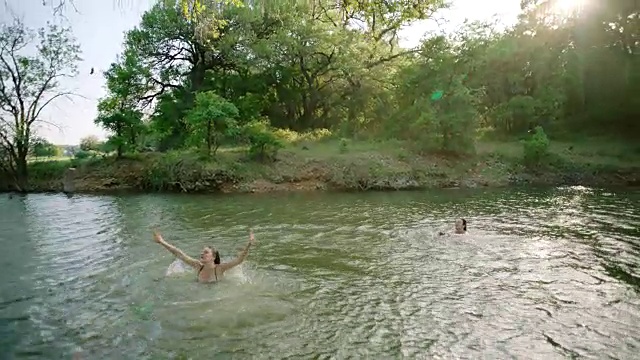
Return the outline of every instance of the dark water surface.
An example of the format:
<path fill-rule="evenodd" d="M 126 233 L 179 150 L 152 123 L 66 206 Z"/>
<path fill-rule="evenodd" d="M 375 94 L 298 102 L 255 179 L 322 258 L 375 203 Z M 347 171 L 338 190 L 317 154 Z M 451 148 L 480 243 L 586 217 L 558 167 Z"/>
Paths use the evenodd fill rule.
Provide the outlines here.
<path fill-rule="evenodd" d="M 84 359 L 256 359 L 307 358 L 312 359 L 375 358 L 558 359 L 562 358 L 637 359 L 640 348 L 640 191 L 594 190 L 576 187 L 538 190 L 455 190 L 399 193 L 206 196 L 148 195 L 119 197 L 43 195 L 0 197 L 0 359 L 70 359 L 73 352 L 81 349 Z M 195 284 L 195 273 L 164 276 L 174 257 L 152 241 L 150 229 L 156 226 L 169 241 L 196 256 L 204 245 L 215 245 L 227 260 L 247 241 L 248 227 L 252 225 L 259 243 L 242 266 L 232 271 L 222 283 L 212 286 Z M 452 227 L 456 216 L 467 217 L 470 233 L 464 236 L 438 237 L 433 234 Z"/>

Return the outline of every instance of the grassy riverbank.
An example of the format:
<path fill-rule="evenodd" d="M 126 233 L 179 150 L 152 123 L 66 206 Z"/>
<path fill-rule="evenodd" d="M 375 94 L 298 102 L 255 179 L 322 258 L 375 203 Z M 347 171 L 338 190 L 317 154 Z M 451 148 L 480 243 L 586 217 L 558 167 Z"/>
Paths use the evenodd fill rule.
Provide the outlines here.
<path fill-rule="evenodd" d="M 101 155 L 85 159 L 63 159 L 34 161 L 30 163 L 30 192 L 61 191 L 63 174 L 68 167 L 77 167 L 76 191 L 89 193 L 126 190 L 144 192 L 165 191 L 188 192 L 259 192 L 305 190 L 395 190 L 446 187 L 495 187 L 516 184 L 576 184 L 598 186 L 611 185 L 634 186 L 640 183 L 640 150 L 636 146 L 607 142 L 552 142 L 549 155 L 543 163 L 533 168 L 523 166 L 523 146 L 518 142 L 479 142 L 475 156 L 454 157 L 438 154 L 419 154 L 406 143 L 395 141 L 378 142 L 362 141 L 328 140 L 291 144 L 280 151 L 275 162 L 263 163 L 249 159 L 243 148 L 222 148 L 213 160 L 193 152 L 145 153 L 132 155 L 120 160 Z M 7 182 L 3 180 L 2 189 L 8 190 Z"/>

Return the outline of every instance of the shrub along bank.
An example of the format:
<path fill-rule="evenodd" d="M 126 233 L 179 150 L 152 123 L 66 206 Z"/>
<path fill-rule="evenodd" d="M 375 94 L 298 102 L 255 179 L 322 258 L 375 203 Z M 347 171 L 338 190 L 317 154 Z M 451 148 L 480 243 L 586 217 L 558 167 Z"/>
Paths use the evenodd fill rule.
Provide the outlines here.
<path fill-rule="evenodd" d="M 550 142 L 542 130 L 538 128 L 526 141 L 498 142 L 479 142 L 473 154 L 455 156 L 441 153 L 422 153 L 409 143 L 397 141 L 360 141 L 344 139 L 297 139 L 286 144 L 278 151 L 265 152 L 255 148 L 219 148 L 214 157 L 197 151 L 150 152 L 126 155 L 119 159 L 114 156 L 82 153 L 74 159 L 30 162 L 28 191 L 61 191 L 64 172 L 71 167 L 77 168 L 75 185 L 76 191 L 89 193 L 118 191 L 155 192 L 256 192 L 306 190 L 406 190 L 419 188 L 505 186 L 513 184 L 608 186 L 612 185 L 635 186 L 640 183 L 640 163 L 639 148 L 619 143 L 590 141 L 576 142 Z M 10 190 L 10 183 L 5 176 L 1 184 L 3 191 Z"/>

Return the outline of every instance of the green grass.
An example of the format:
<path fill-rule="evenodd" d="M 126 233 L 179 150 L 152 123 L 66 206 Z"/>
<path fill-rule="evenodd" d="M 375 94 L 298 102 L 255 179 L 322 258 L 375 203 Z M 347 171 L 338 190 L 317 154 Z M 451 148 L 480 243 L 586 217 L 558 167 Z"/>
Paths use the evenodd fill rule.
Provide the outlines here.
<path fill-rule="evenodd" d="M 326 138 L 317 141 L 297 141 L 288 143 L 279 153 L 279 158 L 296 157 L 303 160 L 338 161 L 353 158 L 360 159 L 386 157 L 402 160 L 417 156 L 411 152 L 411 146 L 406 142 L 395 140 L 375 141 Z M 551 141 L 550 153 L 570 163 L 578 163 L 598 165 L 631 166 L 637 165 L 640 158 L 640 146 L 632 144 L 595 139 L 583 139 L 579 141 Z M 239 146 L 228 146 L 219 148 L 215 157 L 208 157 L 201 153 L 192 151 L 174 151 L 166 153 L 142 153 L 126 155 L 125 159 L 145 162 L 170 159 L 176 162 L 199 162 L 213 167 L 230 166 L 234 163 L 243 163 L 251 168 L 251 161 L 246 156 L 247 147 Z M 519 162 L 523 156 L 523 147 L 520 141 L 481 141 L 476 144 L 477 159 L 497 157 L 506 161 Z M 47 163 L 60 163 L 71 166 L 93 162 L 112 161 L 113 156 L 98 156 L 80 160 L 69 157 L 29 158 L 29 162 L 40 167 Z M 429 159 L 429 153 L 422 156 Z M 50 165 L 57 167 L 62 164 Z"/>
<path fill-rule="evenodd" d="M 29 157 L 27 160 L 28 163 L 40 162 L 59 161 L 68 161 L 72 159 L 72 157 L 68 156 L 55 156 L 51 157 Z"/>
<path fill-rule="evenodd" d="M 407 151 L 405 142 L 391 140 L 387 141 L 365 141 L 333 139 L 316 142 L 306 142 L 295 144 L 290 144 L 280 151 L 284 153 L 292 153 L 301 156 L 321 160 L 329 160 L 333 158 L 346 158 L 356 155 L 367 155 L 386 154 L 392 156 L 401 156 Z"/>
<path fill-rule="evenodd" d="M 551 140 L 549 151 L 555 157 L 560 159 L 564 162 L 570 164 L 579 164 L 591 166 L 628 167 L 639 166 L 640 156 L 640 146 L 634 144 L 598 139 L 583 139 L 579 141 L 557 141 Z M 517 141 L 494 142 L 484 141 L 477 144 L 477 149 L 478 155 L 482 157 L 486 156 L 495 155 L 511 161 L 519 161 L 523 156 L 523 148 L 521 143 Z"/>
<path fill-rule="evenodd" d="M 29 159 L 31 178 L 37 189 L 48 189 L 59 184 L 66 169 L 73 166 L 78 169 L 77 177 L 82 181 L 78 188 L 99 189 L 106 183 L 116 183 L 120 186 L 142 190 L 159 191 L 173 190 L 206 191 L 229 183 L 246 184 L 259 180 L 275 184 L 282 184 L 315 181 L 323 182 L 339 188 L 366 188 L 398 178 L 418 180 L 424 186 L 439 186 L 448 182 L 474 181 L 487 184 L 506 184 L 512 174 L 526 171 L 523 166 L 523 144 L 518 141 L 479 141 L 476 146 L 476 154 L 454 158 L 435 153 L 416 153 L 409 142 L 393 140 L 386 141 L 341 139 L 329 136 L 303 137 L 295 138 L 293 132 L 284 134 L 292 138 L 280 151 L 276 162 L 257 162 L 248 157 L 246 146 L 222 146 L 213 158 L 196 151 L 173 151 L 165 153 L 143 153 L 129 154 L 119 161 L 112 155 L 100 155 L 82 159 L 63 157 Z M 567 173 L 597 173 L 627 169 L 637 170 L 640 165 L 640 146 L 603 139 L 584 139 L 572 141 L 556 141 L 551 138 L 550 159 L 545 166 L 538 170 L 538 174 L 555 176 Z"/>

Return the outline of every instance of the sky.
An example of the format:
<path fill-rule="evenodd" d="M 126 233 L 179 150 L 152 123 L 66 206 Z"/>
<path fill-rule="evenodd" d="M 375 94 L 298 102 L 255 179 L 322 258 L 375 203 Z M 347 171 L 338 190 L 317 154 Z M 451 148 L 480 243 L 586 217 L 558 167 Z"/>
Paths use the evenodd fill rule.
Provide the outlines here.
<path fill-rule="evenodd" d="M 20 17 L 28 27 L 35 28 L 42 27 L 49 21 L 71 26 L 74 35 L 81 46 L 82 60 L 79 64 L 79 75 L 72 79 L 66 79 L 61 83 L 62 89 L 82 95 L 71 100 L 63 98 L 53 103 L 43 111 L 43 119 L 58 126 L 42 126 L 37 129 L 37 134 L 56 144 L 77 145 L 84 136 L 93 135 L 104 138 L 109 134 L 93 123 L 97 113 L 96 107 L 99 99 L 106 95 L 105 82 L 102 74 L 123 50 L 122 43 L 125 32 L 139 24 L 140 16 L 154 4 L 155 0 L 75 0 L 75 9 L 68 6 L 64 12 L 64 18 L 54 16 L 50 0 L 46 0 L 47 5 L 43 5 L 43 0 L 4 0 L 4 6 L 0 5 L 0 22 L 4 24 L 10 22 L 13 14 Z M 452 8 L 442 12 L 438 17 L 446 22 L 439 21 L 440 26 L 433 21 L 418 23 L 404 29 L 401 35 L 403 46 L 416 46 L 426 32 L 455 29 L 466 20 L 486 20 L 498 15 L 503 23 L 514 23 L 518 12 L 520 0 L 453 0 Z M 94 75 L 90 74 L 91 67 L 95 69 Z M 56 3 L 60 0 L 52 0 Z"/>

